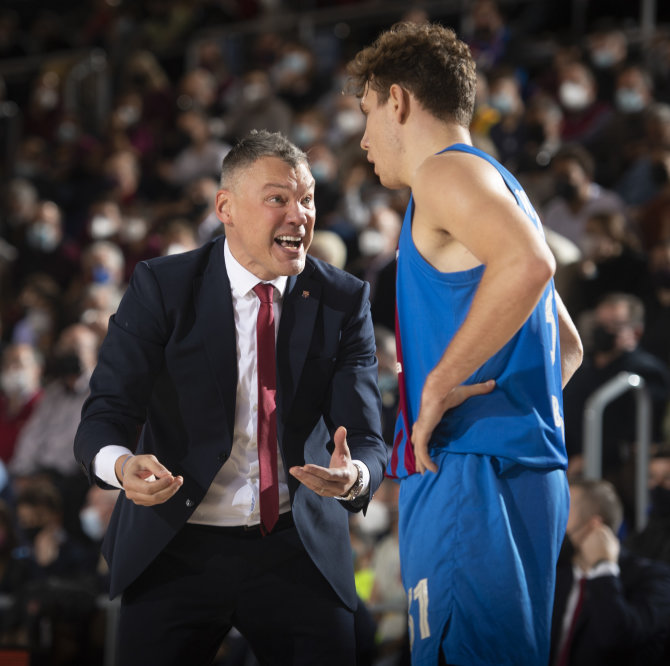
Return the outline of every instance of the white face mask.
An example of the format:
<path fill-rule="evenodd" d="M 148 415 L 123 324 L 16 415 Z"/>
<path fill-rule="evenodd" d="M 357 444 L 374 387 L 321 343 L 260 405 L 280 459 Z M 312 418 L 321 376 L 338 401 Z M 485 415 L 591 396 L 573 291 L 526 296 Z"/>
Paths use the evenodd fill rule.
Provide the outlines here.
<path fill-rule="evenodd" d="M 21 369 L 19 370 L 7 370 L 0 375 L 0 387 L 5 394 L 12 397 L 19 396 L 26 397 L 33 393 L 36 388 L 28 370 Z"/>
<path fill-rule="evenodd" d="M 374 229 L 364 229 L 359 236 L 359 249 L 362 254 L 367 257 L 374 256 L 383 252 L 386 244 L 386 241 L 380 232 Z"/>
<path fill-rule="evenodd" d="M 363 131 L 365 124 L 365 117 L 361 112 L 354 110 L 346 110 L 338 112 L 335 118 L 335 123 L 338 129 L 344 136 L 348 137 Z"/>
<path fill-rule="evenodd" d="M 265 84 L 259 83 L 249 83 L 243 86 L 242 93 L 243 99 L 250 104 L 256 103 L 269 97 L 270 90 Z"/>
<path fill-rule="evenodd" d="M 90 225 L 90 233 L 92 238 L 96 240 L 101 240 L 110 238 L 119 231 L 119 226 L 118 221 L 113 220 L 105 215 L 97 214 L 93 216 Z"/>
<path fill-rule="evenodd" d="M 567 109 L 573 111 L 578 111 L 587 107 L 589 103 L 589 92 L 586 87 L 570 81 L 563 82 L 559 89 L 559 98 L 562 105 Z"/>
<path fill-rule="evenodd" d="M 358 519 L 357 524 L 362 533 L 368 535 L 380 535 L 390 528 L 391 518 L 388 508 L 382 501 L 374 499 L 369 504 L 365 517 L 361 514 L 357 514 Z"/>
<path fill-rule="evenodd" d="M 104 537 L 105 531 L 105 527 L 99 513 L 95 507 L 90 506 L 83 509 L 80 513 L 80 521 L 83 532 L 93 541 L 100 541 Z"/>

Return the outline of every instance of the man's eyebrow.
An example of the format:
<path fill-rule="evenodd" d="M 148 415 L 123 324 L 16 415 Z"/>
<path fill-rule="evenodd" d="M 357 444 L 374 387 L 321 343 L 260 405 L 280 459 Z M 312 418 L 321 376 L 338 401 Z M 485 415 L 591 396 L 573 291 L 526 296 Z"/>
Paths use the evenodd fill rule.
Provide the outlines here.
<path fill-rule="evenodd" d="M 274 189 L 278 188 L 283 189 L 291 189 L 288 185 L 280 183 L 273 183 L 269 182 L 271 183 L 266 183 L 263 187 L 263 189 Z"/>
<path fill-rule="evenodd" d="M 263 185 L 263 190 L 270 189 L 274 189 L 291 190 L 293 189 L 291 185 L 280 183 L 274 183 L 270 182 Z M 315 185 L 315 181 L 313 177 L 308 186 L 308 189 Z"/>

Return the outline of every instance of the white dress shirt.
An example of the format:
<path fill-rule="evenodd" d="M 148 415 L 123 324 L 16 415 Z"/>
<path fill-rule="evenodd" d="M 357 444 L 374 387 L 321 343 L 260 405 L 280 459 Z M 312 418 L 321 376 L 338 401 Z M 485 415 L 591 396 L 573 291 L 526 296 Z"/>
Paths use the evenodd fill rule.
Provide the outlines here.
<path fill-rule="evenodd" d="M 227 273 L 230 281 L 235 323 L 237 344 L 238 377 L 233 442 L 230 457 L 217 473 L 205 496 L 189 519 L 190 523 L 224 526 L 253 525 L 260 523 L 259 482 L 259 467 L 256 436 L 257 430 L 257 400 L 256 321 L 261 302 L 252 288 L 260 282 L 258 278 L 242 266 L 233 256 L 226 240 L 224 249 Z M 94 461 L 94 473 L 103 481 L 116 487 L 121 487 L 115 474 L 114 465 L 119 456 L 132 452 L 124 446 L 109 445 L 101 448 Z M 274 302 L 275 340 L 277 334 L 287 280 L 287 276 L 281 276 L 270 282 L 274 287 Z M 290 510 L 290 497 L 281 455 L 278 450 L 279 510 L 280 514 Z M 369 470 L 363 464 L 364 492 L 369 484 Z"/>

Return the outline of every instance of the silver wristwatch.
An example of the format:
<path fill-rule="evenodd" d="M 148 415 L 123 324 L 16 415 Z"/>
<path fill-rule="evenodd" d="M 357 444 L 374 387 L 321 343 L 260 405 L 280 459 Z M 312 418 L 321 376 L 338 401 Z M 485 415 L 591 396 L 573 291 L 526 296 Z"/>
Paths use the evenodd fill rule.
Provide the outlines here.
<path fill-rule="evenodd" d="M 358 471 L 358 475 L 356 480 L 346 495 L 336 496 L 335 499 L 346 501 L 350 501 L 358 497 L 363 489 L 364 479 L 362 463 L 353 459 L 352 462 L 356 467 Z"/>

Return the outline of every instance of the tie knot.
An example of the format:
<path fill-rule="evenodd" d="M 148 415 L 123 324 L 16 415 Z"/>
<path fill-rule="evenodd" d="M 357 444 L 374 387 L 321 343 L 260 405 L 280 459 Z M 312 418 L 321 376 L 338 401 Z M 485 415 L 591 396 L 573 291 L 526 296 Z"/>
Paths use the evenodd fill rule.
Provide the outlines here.
<path fill-rule="evenodd" d="M 269 303 L 273 303 L 273 285 L 268 283 L 259 283 L 252 289 L 256 294 L 261 302 Z"/>

